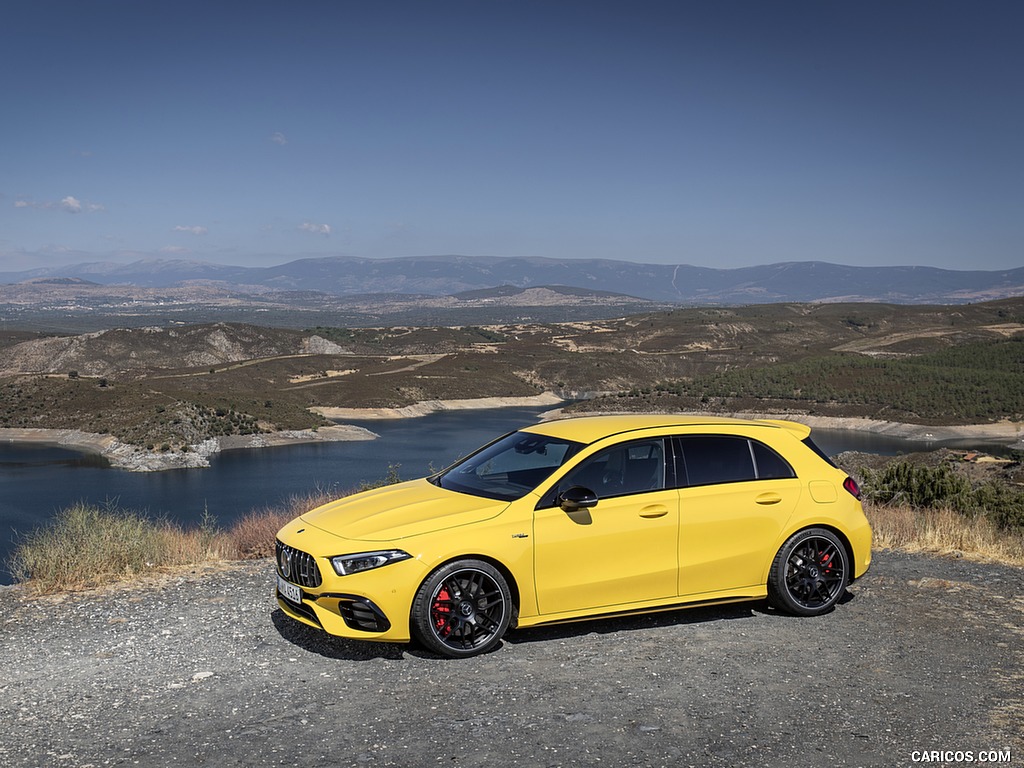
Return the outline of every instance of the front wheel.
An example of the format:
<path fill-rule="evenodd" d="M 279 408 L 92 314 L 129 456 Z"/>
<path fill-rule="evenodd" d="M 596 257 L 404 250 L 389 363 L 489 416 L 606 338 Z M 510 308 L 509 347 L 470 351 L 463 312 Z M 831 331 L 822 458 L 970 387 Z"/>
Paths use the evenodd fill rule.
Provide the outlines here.
<path fill-rule="evenodd" d="M 783 544 L 772 563 L 768 580 L 768 599 L 772 606 L 800 616 L 815 616 L 829 612 L 842 596 L 849 582 L 849 567 L 847 551 L 836 535 L 825 528 L 810 528 L 796 533 Z"/>
<path fill-rule="evenodd" d="M 453 562 L 439 568 L 426 579 L 418 590 L 412 604 L 411 621 L 413 631 L 417 639 L 430 650 L 448 657 L 467 657 L 487 652 L 497 646 L 509 625 L 513 612 L 511 594 L 506 580 L 495 567 L 484 561 L 467 559 Z"/>

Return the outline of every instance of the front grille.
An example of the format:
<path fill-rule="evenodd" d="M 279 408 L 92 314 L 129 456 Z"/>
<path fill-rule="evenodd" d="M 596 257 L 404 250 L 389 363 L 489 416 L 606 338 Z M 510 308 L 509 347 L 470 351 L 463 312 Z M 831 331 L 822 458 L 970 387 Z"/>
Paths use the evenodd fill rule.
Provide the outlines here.
<path fill-rule="evenodd" d="M 312 588 L 319 587 L 322 582 L 321 574 L 314 558 L 309 554 L 277 541 L 276 546 L 276 559 L 278 572 L 285 579 L 300 586 Z"/>

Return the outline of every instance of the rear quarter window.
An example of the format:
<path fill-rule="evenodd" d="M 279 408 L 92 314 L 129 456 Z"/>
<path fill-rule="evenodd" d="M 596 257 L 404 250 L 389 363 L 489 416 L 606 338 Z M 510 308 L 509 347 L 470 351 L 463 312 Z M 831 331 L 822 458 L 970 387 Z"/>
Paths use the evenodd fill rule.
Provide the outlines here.
<path fill-rule="evenodd" d="M 750 440 L 755 462 L 758 479 L 772 479 L 791 478 L 796 476 L 794 471 L 787 461 L 772 449 L 758 441 Z"/>

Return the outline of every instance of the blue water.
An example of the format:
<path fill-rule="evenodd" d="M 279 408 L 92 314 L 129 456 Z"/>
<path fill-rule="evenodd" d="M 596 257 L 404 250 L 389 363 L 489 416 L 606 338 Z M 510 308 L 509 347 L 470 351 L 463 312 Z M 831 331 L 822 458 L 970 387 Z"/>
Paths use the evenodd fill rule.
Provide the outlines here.
<path fill-rule="evenodd" d="M 535 421 L 548 407 L 441 412 L 420 418 L 355 422 L 380 435 L 377 440 L 305 444 L 258 450 L 230 450 L 214 457 L 209 468 L 140 473 L 108 468 L 100 457 L 60 448 L 31 445 L 0 445 L 0 583 L 11 583 L 5 566 L 16 537 L 44 523 L 59 510 L 77 502 L 110 503 L 187 523 L 197 523 L 206 513 L 225 526 L 253 509 L 276 505 L 291 496 L 317 489 L 342 491 L 383 479 L 394 464 L 401 479 L 419 478 L 444 467 L 493 438 Z"/>
<path fill-rule="evenodd" d="M 253 509 L 276 505 L 291 496 L 317 489 L 343 491 L 384 478 L 393 464 L 402 480 L 420 477 L 445 466 L 501 434 L 536 421 L 546 407 L 442 412 L 419 418 L 358 423 L 381 436 L 371 441 L 307 444 L 258 450 L 240 450 L 221 453 L 212 459 L 210 468 L 138 473 L 108 468 L 100 457 L 56 447 L 0 444 L 0 564 L 6 563 L 16 537 L 46 522 L 55 512 L 79 501 L 94 504 L 110 503 L 187 523 L 197 523 L 206 513 L 225 526 Z M 889 455 L 935 448 L 935 443 L 915 442 L 851 431 L 814 430 L 815 440 L 830 456 L 847 449 Z M 0 583 L 10 583 L 9 573 L 0 565 Z"/>

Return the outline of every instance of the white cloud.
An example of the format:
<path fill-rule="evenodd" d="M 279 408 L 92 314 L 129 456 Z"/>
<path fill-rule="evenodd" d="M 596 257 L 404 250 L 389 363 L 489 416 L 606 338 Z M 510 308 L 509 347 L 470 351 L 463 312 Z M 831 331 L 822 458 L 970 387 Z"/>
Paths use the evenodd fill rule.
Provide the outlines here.
<path fill-rule="evenodd" d="M 105 206 L 93 203 L 84 203 L 77 198 L 69 195 L 57 202 L 51 201 L 37 201 L 20 199 L 15 201 L 14 207 L 19 208 L 32 208 L 42 210 L 55 210 L 59 209 L 71 213 L 75 214 L 83 212 L 91 213 L 105 211 Z"/>
<path fill-rule="evenodd" d="M 314 234 L 322 235 L 326 237 L 330 236 L 332 230 L 330 226 L 326 224 L 318 224 L 307 221 L 298 226 L 300 230 Z"/>
<path fill-rule="evenodd" d="M 283 146 L 288 143 L 287 139 L 283 133 L 279 132 L 274 132 L 270 138 L 273 142 Z"/>
<path fill-rule="evenodd" d="M 173 231 L 180 232 L 184 232 L 198 236 L 204 235 L 208 233 L 208 228 L 203 226 L 188 226 L 176 225 Z"/>

